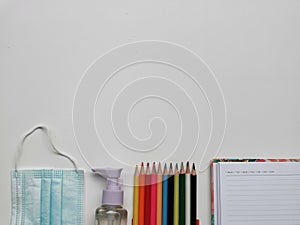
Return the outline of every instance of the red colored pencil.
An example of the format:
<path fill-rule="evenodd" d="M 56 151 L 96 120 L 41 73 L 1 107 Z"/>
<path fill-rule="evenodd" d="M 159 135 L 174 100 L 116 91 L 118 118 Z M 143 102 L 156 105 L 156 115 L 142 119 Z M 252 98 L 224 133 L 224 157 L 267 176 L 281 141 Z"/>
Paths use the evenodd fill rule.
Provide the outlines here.
<path fill-rule="evenodd" d="M 155 164 L 154 162 L 153 164 L 151 176 L 151 206 L 150 225 L 156 225 L 157 209 L 157 176 Z"/>
<path fill-rule="evenodd" d="M 144 219 L 145 217 L 144 225 L 150 225 L 151 211 L 151 179 L 150 168 L 149 163 L 147 163 L 145 179 L 145 208 Z"/>
<path fill-rule="evenodd" d="M 144 165 L 142 161 L 139 177 L 139 215 L 138 224 L 140 225 L 144 225 L 144 221 L 145 205 L 145 178 Z"/>

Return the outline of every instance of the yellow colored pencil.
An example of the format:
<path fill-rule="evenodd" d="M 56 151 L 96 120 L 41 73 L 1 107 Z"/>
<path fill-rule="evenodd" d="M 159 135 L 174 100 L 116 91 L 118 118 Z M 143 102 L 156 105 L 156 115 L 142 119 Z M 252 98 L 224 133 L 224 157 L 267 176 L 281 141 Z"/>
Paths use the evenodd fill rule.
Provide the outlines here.
<path fill-rule="evenodd" d="M 179 225 L 179 174 L 178 165 L 177 162 L 175 167 L 174 182 L 174 215 L 173 224 L 175 225 Z"/>
<path fill-rule="evenodd" d="M 134 192 L 133 209 L 133 225 L 138 225 L 139 217 L 138 218 L 139 210 L 139 177 L 138 166 L 136 165 L 134 176 Z"/>

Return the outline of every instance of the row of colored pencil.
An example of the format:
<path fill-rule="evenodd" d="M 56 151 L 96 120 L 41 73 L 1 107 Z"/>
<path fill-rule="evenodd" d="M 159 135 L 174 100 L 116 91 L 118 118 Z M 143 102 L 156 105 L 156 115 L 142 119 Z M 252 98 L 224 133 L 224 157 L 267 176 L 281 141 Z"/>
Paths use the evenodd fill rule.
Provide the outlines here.
<path fill-rule="evenodd" d="M 197 177 L 194 162 L 191 169 L 188 161 L 185 167 L 182 162 L 179 169 L 177 162 L 174 169 L 171 162 L 168 169 L 166 163 L 164 166 L 164 170 L 162 171 L 161 163 L 159 163 L 157 169 L 155 163 L 153 163 L 151 171 L 149 163 L 147 163 L 145 171 L 144 163 L 141 164 L 140 171 L 137 165 L 136 166 L 134 176 L 133 225 L 196 225 L 197 199 Z"/>

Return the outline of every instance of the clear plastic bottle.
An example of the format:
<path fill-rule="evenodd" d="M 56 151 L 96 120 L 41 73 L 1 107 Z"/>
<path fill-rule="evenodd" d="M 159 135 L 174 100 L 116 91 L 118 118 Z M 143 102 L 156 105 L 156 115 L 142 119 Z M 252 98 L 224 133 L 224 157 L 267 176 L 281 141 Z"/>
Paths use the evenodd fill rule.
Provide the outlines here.
<path fill-rule="evenodd" d="M 95 217 L 96 221 L 95 225 L 127 225 L 127 210 L 125 209 L 120 205 L 112 206 L 114 205 L 104 205 L 96 209 L 96 213 Z"/>
<path fill-rule="evenodd" d="M 122 169 L 112 169 L 109 168 L 105 169 L 93 169 L 93 172 L 95 172 L 106 178 L 107 181 L 105 190 L 103 190 L 102 205 L 96 209 L 95 216 L 95 225 L 127 225 L 127 210 L 122 207 L 123 203 L 123 199 L 122 180 L 119 178 L 121 173 Z"/>

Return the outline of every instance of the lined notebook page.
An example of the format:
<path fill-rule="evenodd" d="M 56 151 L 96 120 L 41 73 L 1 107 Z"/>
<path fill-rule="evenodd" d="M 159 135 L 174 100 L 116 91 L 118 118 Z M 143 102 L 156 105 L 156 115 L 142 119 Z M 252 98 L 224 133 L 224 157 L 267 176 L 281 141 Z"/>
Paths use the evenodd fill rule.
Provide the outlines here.
<path fill-rule="evenodd" d="M 300 163 L 290 162 L 275 162 L 263 163 L 265 162 L 251 163 L 235 162 L 233 163 L 220 163 L 219 168 L 219 188 L 220 193 L 219 204 L 219 224 L 224 225 L 300 225 Z"/>

